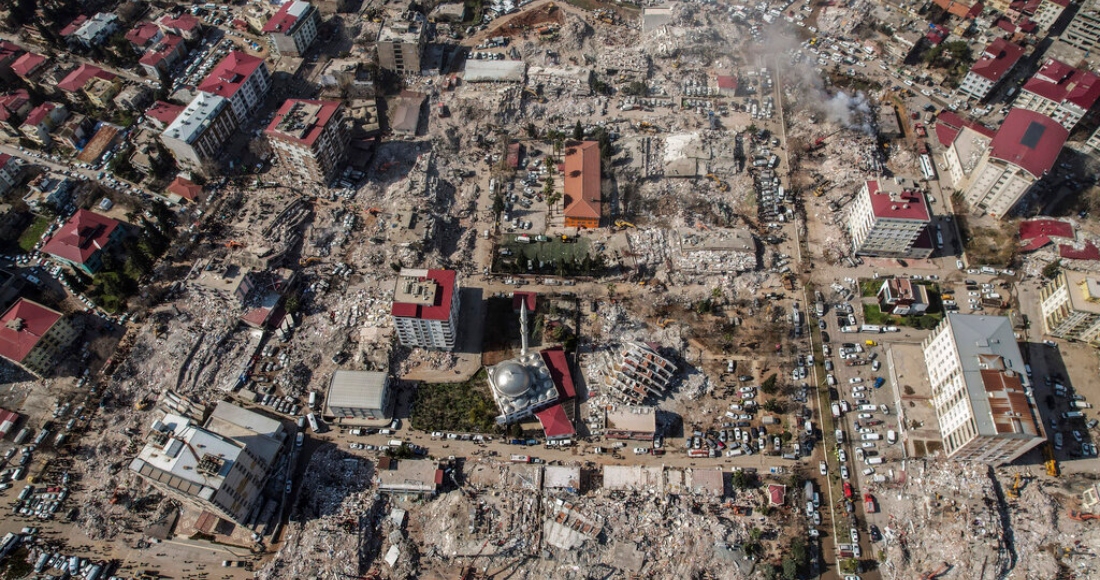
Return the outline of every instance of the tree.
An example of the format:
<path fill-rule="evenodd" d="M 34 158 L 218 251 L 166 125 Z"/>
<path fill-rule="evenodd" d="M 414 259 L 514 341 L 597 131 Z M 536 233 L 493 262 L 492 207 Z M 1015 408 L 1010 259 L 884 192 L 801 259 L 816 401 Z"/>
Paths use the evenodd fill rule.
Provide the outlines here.
<path fill-rule="evenodd" d="M 750 542 L 755 543 L 759 541 L 763 534 L 763 532 L 758 528 L 754 527 L 749 531 L 749 536 Z"/>
<path fill-rule="evenodd" d="M 533 122 L 527 124 L 526 130 L 528 137 L 532 139 L 537 138 L 538 134 L 538 130 L 535 124 Z"/>
<path fill-rule="evenodd" d="M 785 580 L 796 580 L 797 578 L 798 566 L 792 558 L 788 556 L 783 558 L 782 563 L 782 578 Z"/>
<path fill-rule="evenodd" d="M 751 487 L 751 477 L 745 472 L 741 470 L 736 470 L 731 473 L 731 484 L 734 489 L 741 490 Z"/>
<path fill-rule="evenodd" d="M 1059 275 L 1061 268 L 1061 262 L 1059 258 L 1045 265 L 1041 273 L 1042 277 L 1046 279 L 1054 279 Z"/>
<path fill-rule="evenodd" d="M 498 194 L 494 196 L 493 201 L 492 210 L 495 215 L 498 216 L 503 213 L 505 207 L 505 203 L 502 195 L 498 193 Z"/>
<path fill-rule="evenodd" d="M 773 373 L 767 377 L 764 381 L 761 386 L 761 391 L 766 394 L 771 395 L 775 395 L 778 390 L 777 387 L 777 374 Z"/>
<path fill-rule="evenodd" d="M 572 138 L 577 141 L 583 140 L 585 135 L 584 128 L 580 120 L 578 120 L 575 125 L 573 129 Z"/>

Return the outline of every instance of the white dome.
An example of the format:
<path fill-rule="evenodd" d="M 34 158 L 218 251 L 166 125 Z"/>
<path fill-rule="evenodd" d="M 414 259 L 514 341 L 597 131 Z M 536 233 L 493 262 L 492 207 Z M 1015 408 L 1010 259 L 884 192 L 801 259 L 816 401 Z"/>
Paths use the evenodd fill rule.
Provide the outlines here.
<path fill-rule="evenodd" d="M 518 363 L 513 361 L 507 361 L 497 366 L 494 375 L 494 386 L 501 394 L 513 398 L 520 397 L 526 394 L 530 388 L 530 376 L 526 369 Z"/>

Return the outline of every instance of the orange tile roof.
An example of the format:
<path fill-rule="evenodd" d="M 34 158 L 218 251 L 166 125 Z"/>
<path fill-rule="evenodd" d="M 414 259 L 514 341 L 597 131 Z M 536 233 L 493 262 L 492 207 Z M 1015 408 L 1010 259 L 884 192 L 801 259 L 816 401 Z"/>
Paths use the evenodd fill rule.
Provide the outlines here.
<path fill-rule="evenodd" d="M 593 140 L 567 145 L 564 167 L 564 215 L 568 218 L 580 218 L 597 219 L 601 218 L 600 201 L 600 181 L 601 173 L 599 144 Z"/>

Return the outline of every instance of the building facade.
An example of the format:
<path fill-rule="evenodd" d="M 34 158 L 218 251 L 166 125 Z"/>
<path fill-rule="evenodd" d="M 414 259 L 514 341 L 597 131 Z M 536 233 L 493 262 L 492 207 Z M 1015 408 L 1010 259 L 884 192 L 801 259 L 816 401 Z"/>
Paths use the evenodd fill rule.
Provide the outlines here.
<path fill-rule="evenodd" d="M 1090 72 L 1077 69 L 1054 59 L 1047 59 L 1041 68 L 1022 88 L 1020 95 L 1014 102 L 1012 106 L 1034 111 L 1050 117 L 1070 131 L 1092 108 L 1100 96 L 1100 77 Z"/>
<path fill-rule="evenodd" d="M 259 506 L 263 489 L 285 439 L 284 429 L 279 421 L 223 401 L 218 403 L 205 425 L 199 425 L 190 418 L 170 413 L 153 423 L 144 447 L 128 468 L 147 482 L 172 496 L 213 512 L 229 521 L 244 523 Z"/>
<path fill-rule="evenodd" d="M 1009 463 L 1045 441 L 1038 409 L 1034 401 L 1026 392 L 1030 385 L 1025 373 L 1025 364 L 1008 317 L 947 313 L 940 325 L 922 342 L 933 402 L 945 451 L 949 459 L 984 462 L 996 465 Z"/>
<path fill-rule="evenodd" d="M 326 404 L 328 408 L 328 415 L 334 418 L 351 418 L 384 420 L 391 418 L 393 390 L 388 372 L 338 370 L 333 373 L 326 398 Z"/>
<path fill-rule="evenodd" d="M 262 104 L 270 87 L 270 74 L 263 59 L 238 51 L 232 51 L 222 59 L 199 85 L 196 90 L 228 99 L 238 125 L 245 123 Z"/>
<path fill-rule="evenodd" d="M 998 38 L 989 44 L 964 78 L 958 90 L 967 96 L 980 100 L 985 99 L 990 93 L 1013 69 L 1023 54 L 1022 48 L 1002 38 Z"/>
<path fill-rule="evenodd" d="M 20 159 L 4 153 L 0 153 L 0 195 L 5 194 L 15 187 L 18 181 L 22 171 L 22 163 Z"/>
<path fill-rule="evenodd" d="M 281 55 L 296 57 L 304 55 L 316 38 L 321 23 L 319 11 L 309 3 L 301 0 L 293 0 L 284 4 L 265 25 L 262 30 L 268 36 L 277 53 Z"/>
<path fill-rule="evenodd" d="M 1002 219 L 1012 208 L 1053 166 L 1068 136 L 1068 130 L 1049 117 L 1027 109 L 1012 109 L 994 136 L 962 189 L 964 198 L 974 213 L 981 214 L 987 213 Z"/>
<path fill-rule="evenodd" d="M 453 350 L 456 341 L 459 304 L 459 291 L 456 272 L 452 270 L 425 270 L 403 269 L 399 274 L 395 288 L 391 314 L 399 340 L 403 346 L 449 350 Z"/>
<path fill-rule="evenodd" d="M 1100 279 L 1080 272 L 1062 270 L 1052 283 L 1040 290 L 1040 309 L 1046 333 L 1058 338 L 1083 342 L 1100 347 Z"/>
<path fill-rule="evenodd" d="M 279 157 L 283 165 L 310 181 L 326 183 L 332 179 L 345 160 L 350 139 L 350 130 L 345 122 L 343 105 L 338 101 L 325 101 L 292 99 L 286 101 L 278 111 L 265 132 L 274 151 Z"/>
<path fill-rule="evenodd" d="M 1087 0 L 1080 7 L 1078 11 L 1059 38 L 1060 41 L 1083 52 L 1095 52 L 1100 46 L 1100 0 Z"/>
<path fill-rule="evenodd" d="M 173 155 L 181 167 L 202 172 L 204 163 L 216 160 L 224 143 L 231 137 L 238 127 L 237 117 L 233 114 L 228 99 L 200 92 L 175 118 L 160 136 L 165 146 Z"/>
<path fill-rule="evenodd" d="M 32 301 L 20 298 L 0 318 L 0 356 L 40 378 L 48 376 L 56 369 L 57 365 L 69 356 L 67 350 L 78 333 L 61 313 Z"/>
<path fill-rule="evenodd" d="M 924 195 L 921 191 L 903 188 L 894 183 L 873 180 L 865 182 L 860 192 L 855 196 L 849 216 L 848 229 L 856 255 L 903 258 L 926 258 L 931 255 L 933 248 L 928 228 L 931 221 L 931 215 Z"/>
<path fill-rule="evenodd" d="M 67 109 L 61 103 L 45 102 L 31 111 L 24 120 L 20 127 L 20 131 L 28 138 L 45 148 L 50 148 L 54 142 L 49 134 L 69 116 Z"/>
<path fill-rule="evenodd" d="M 1034 13 L 1031 18 L 1038 26 L 1040 32 L 1044 32 L 1050 28 L 1058 19 L 1069 4 L 1069 0 L 1041 0 Z"/>
<path fill-rule="evenodd" d="M 382 26 L 376 43 L 379 65 L 383 68 L 402 74 L 419 74 L 421 70 L 421 60 L 426 42 L 426 28 L 421 14 L 413 12 L 408 12 L 395 19 L 391 20 Z"/>

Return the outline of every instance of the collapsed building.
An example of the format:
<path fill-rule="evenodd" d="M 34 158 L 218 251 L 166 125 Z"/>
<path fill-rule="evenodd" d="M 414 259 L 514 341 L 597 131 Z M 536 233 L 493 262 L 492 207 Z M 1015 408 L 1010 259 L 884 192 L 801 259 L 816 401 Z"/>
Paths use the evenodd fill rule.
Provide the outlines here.
<path fill-rule="evenodd" d="M 603 384 L 618 397 L 638 405 L 651 395 L 660 396 L 667 390 L 677 370 L 677 365 L 659 354 L 657 344 L 636 341 L 625 343 L 620 347 L 606 371 Z"/>

